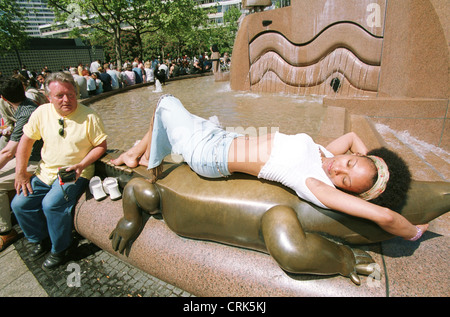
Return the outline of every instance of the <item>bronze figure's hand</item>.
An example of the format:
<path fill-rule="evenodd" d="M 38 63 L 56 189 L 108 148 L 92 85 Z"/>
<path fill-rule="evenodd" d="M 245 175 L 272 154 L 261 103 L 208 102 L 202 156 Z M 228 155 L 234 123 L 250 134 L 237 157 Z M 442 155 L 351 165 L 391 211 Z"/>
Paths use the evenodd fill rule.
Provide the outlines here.
<path fill-rule="evenodd" d="M 139 232 L 141 228 L 141 223 L 136 223 L 136 221 L 129 221 L 125 218 L 121 218 L 116 227 L 110 234 L 109 239 L 112 240 L 112 247 L 114 251 L 118 251 L 119 253 L 123 253 L 128 243 L 136 237 Z"/>

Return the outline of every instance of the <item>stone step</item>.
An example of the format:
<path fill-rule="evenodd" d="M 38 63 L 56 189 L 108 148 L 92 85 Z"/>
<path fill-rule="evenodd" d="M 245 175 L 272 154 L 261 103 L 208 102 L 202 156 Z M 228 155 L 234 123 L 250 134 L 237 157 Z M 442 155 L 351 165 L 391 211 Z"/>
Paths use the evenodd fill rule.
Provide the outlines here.
<path fill-rule="evenodd" d="M 367 117 L 360 115 L 350 115 L 346 108 L 340 107 L 328 106 L 322 122 L 317 140 L 319 144 L 325 145 L 346 133 L 353 131 L 362 139 L 369 149 L 373 149 L 378 147 L 385 146 L 385 144 L 382 138 L 376 130 L 373 124 L 369 121 Z"/>
<path fill-rule="evenodd" d="M 393 130 L 385 125 L 377 124 L 376 129 L 387 145 L 392 150 L 398 153 L 406 161 L 410 168 L 413 179 L 424 181 L 449 181 L 450 172 L 448 168 L 450 160 L 450 154 L 438 147 L 427 144 L 412 137 L 406 132 L 400 132 Z"/>
<path fill-rule="evenodd" d="M 350 131 L 355 132 L 364 142 L 370 150 L 384 146 L 398 153 L 406 161 L 409 166 L 414 179 L 425 181 L 448 181 L 450 178 L 450 171 L 448 167 L 450 160 L 450 154 L 439 147 L 427 144 L 410 136 L 407 132 L 401 132 L 395 131 L 388 127 L 380 124 L 375 124 L 367 116 L 350 114 L 345 108 L 329 106 L 323 120 L 318 139 L 318 143 L 326 145 L 334 139 Z"/>
<path fill-rule="evenodd" d="M 349 130 L 355 132 L 363 141 L 369 150 L 375 149 L 386 145 L 383 139 L 380 135 L 375 128 L 373 124 L 366 116 L 360 115 L 350 115 L 350 119 Z"/>
<path fill-rule="evenodd" d="M 325 146 L 333 140 L 347 132 L 348 132 L 348 126 L 349 124 L 347 111 L 345 108 L 339 107 L 328 106 L 321 125 L 320 129 L 319 134 L 316 139 L 316 142 Z"/>

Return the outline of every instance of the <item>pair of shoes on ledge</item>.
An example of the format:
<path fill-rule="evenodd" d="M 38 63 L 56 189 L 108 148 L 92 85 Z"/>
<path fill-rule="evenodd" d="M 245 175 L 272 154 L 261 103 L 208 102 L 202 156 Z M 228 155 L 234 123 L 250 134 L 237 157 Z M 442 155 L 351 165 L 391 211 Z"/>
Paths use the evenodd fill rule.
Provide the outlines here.
<path fill-rule="evenodd" d="M 95 200 L 99 201 L 105 199 L 109 195 L 112 200 L 117 200 L 121 198 L 121 194 L 118 183 L 117 179 L 112 177 L 107 177 L 102 181 L 99 176 L 94 176 L 90 181 L 89 187 L 92 194 Z"/>

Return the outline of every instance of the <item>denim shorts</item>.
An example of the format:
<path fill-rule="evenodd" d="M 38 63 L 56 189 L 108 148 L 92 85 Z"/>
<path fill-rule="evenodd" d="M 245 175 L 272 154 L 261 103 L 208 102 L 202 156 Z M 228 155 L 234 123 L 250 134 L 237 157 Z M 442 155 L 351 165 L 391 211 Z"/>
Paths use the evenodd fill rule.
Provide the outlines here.
<path fill-rule="evenodd" d="M 226 131 L 212 122 L 194 115 L 187 111 L 179 100 L 171 95 L 165 95 L 160 98 L 156 109 L 153 126 L 152 137 L 148 168 L 153 168 L 160 165 L 165 156 L 174 153 L 182 156 L 184 160 L 191 168 L 195 172 L 201 176 L 209 178 L 215 178 L 226 177 L 230 175 L 228 168 L 228 155 L 229 149 L 233 140 L 242 135 L 232 132 Z"/>

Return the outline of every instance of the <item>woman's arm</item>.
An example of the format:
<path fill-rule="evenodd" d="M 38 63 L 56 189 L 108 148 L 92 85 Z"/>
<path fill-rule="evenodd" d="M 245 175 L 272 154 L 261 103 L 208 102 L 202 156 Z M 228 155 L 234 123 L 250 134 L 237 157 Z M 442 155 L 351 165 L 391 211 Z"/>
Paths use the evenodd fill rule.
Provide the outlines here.
<path fill-rule="evenodd" d="M 349 150 L 353 153 L 358 153 L 363 155 L 367 155 L 368 150 L 362 140 L 358 137 L 356 133 L 350 132 L 336 139 L 326 146 L 326 149 L 335 155 L 346 154 Z"/>
<path fill-rule="evenodd" d="M 341 191 L 313 178 L 308 178 L 306 184 L 313 194 L 326 206 L 331 209 L 339 211 L 354 216 L 370 220 L 376 223 L 384 230 L 394 235 L 403 237 L 405 239 L 411 239 L 415 237 L 417 233 L 417 227 L 413 225 L 405 218 L 401 215 L 387 208 L 379 206 Z M 419 226 L 424 232 L 428 225 Z"/>

